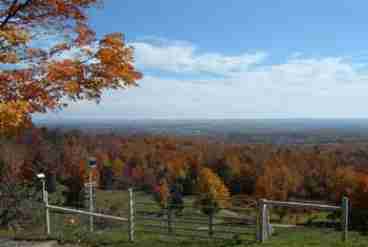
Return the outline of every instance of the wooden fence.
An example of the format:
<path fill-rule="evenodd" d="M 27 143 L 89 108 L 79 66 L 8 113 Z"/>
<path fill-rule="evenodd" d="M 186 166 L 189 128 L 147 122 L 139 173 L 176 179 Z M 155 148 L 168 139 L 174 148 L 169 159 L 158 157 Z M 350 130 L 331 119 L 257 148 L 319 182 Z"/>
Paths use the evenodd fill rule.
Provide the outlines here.
<path fill-rule="evenodd" d="M 48 197 L 48 192 L 44 190 L 44 198 L 46 218 L 46 231 L 49 236 L 52 232 L 50 218 L 51 211 L 56 211 L 69 213 L 79 215 L 109 219 L 128 223 L 128 236 L 130 241 L 135 241 L 137 233 L 169 236 L 176 238 L 187 238 L 210 239 L 225 240 L 232 239 L 241 235 L 250 235 L 253 240 L 255 240 L 256 224 L 256 215 L 248 217 L 250 208 L 245 207 L 233 206 L 224 207 L 216 206 L 216 212 L 222 211 L 227 214 L 220 215 L 219 213 L 203 213 L 203 211 L 212 212 L 214 206 L 206 205 L 195 206 L 191 203 L 185 203 L 181 206 L 191 213 L 181 215 L 176 208 L 178 205 L 169 203 L 164 206 L 159 206 L 157 202 L 151 201 L 143 201 L 137 200 L 133 189 L 129 189 L 129 201 L 126 202 L 129 206 L 126 217 L 121 217 L 94 212 L 92 207 L 86 210 L 75 209 L 71 208 L 58 206 L 49 204 Z M 256 210 L 256 203 L 251 210 L 254 214 Z M 92 224 L 90 231 L 95 230 Z M 94 219 L 89 221 L 93 223 Z"/>
<path fill-rule="evenodd" d="M 46 234 L 51 234 L 50 210 L 103 218 L 126 222 L 128 223 L 128 236 L 130 241 L 134 242 L 136 232 L 148 233 L 178 237 L 206 238 L 227 240 L 242 235 L 253 234 L 259 242 L 265 242 L 272 234 L 272 226 L 270 220 L 269 208 L 273 206 L 291 208 L 306 208 L 331 211 L 341 211 L 342 240 L 346 241 L 348 237 L 349 211 L 349 202 L 348 198 L 344 197 L 340 206 L 298 202 L 287 202 L 262 199 L 258 202 L 258 211 L 254 204 L 249 207 L 232 205 L 224 208 L 218 207 L 217 210 L 223 210 L 228 213 L 224 215 L 209 213 L 200 215 L 198 211 L 206 209 L 214 209 L 211 207 L 204 205 L 199 209 L 190 205 L 184 205 L 187 209 L 190 207 L 198 213 L 194 215 L 176 215 L 170 204 L 165 207 L 161 207 L 158 215 L 158 211 L 152 213 L 150 209 L 157 207 L 157 203 L 151 202 L 141 202 L 135 200 L 133 189 L 129 189 L 129 208 L 127 217 L 121 217 L 105 214 L 93 212 L 93 206 L 88 211 L 57 206 L 49 204 L 48 193 L 45 189 L 43 193 L 45 206 L 46 226 Z M 257 215 L 253 217 L 248 216 L 253 212 L 257 212 Z M 89 229 L 93 232 L 93 226 Z"/>
<path fill-rule="evenodd" d="M 341 216 L 342 240 L 347 242 L 348 236 L 349 212 L 349 200 L 347 197 L 343 197 L 342 201 L 341 206 L 336 206 L 330 205 L 309 203 L 297 202 L 281 201 L 277 201 L 262 199 L 259 202 L 259 210 L 258 208 L 259 216 L 257 222 L 257 230 L 258 228 L 257 235 L 257 240 L 263 242 L 267 240 L 272 234 L 272 225 L 270 224 L 270 220 L 269 207 L 272 206 L 291 208 L 305 208 L 321 210 L 328 211 L 341 211 Z"/>

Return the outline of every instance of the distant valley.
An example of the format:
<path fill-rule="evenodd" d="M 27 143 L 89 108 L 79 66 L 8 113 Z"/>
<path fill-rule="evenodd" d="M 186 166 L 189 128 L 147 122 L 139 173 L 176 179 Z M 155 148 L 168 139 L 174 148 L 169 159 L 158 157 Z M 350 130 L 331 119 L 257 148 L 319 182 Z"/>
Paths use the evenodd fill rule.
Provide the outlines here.
<path fill-rule="evenodd" d="M 62 121 L 42 120 L 35 121 L 36 125 L 63 131 L 74 129 L 91 133 L 109 133 L 133 135 L 147 134 L 158 135 L 198 136 L 212 138 L 228 142 L 241 143 L 255 143 L 286 144 L 313 144 L 342 143 L 346 142 L 351 143 L 364 142 L 368 141 L 368 119 L 222 119 L 200 120 L 166 120 L 162 119 L 158 120 L 146 119 L 134 120 L 112 119 L 70 119 Z"/>

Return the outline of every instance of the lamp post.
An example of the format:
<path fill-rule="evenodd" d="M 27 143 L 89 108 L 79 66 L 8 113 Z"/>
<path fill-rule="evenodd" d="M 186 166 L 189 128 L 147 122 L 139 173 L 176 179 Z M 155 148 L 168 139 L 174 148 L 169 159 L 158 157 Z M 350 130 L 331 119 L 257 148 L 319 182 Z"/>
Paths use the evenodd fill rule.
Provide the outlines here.
<path fill-rule="evenodd" d="M 89 210 L 92 214 L 94 212 L 93 193 L 93 170 L 96 166 L 96 164 L 97 162 L 95 157 L 89 157 L 88 162 L 89 168 Z M 93 232 L 94 230 L 94 218 L 92 215 L 89 217 L 90 225 L 90 231 Z"/>
<path fill-rule="evenodd" d="M 42 192 L 43 202 L 45 203 L 46 221 L 46 229 L 47 235 L 50 235 L 51 231 L 50 226 L 50 218 L 48 197 L 48 193 L 46 189 L 46 181 L 45 179 L 46 177 L 44 173 L 39 173 L 38 175 L 37 173 L 37 178 L 41 180 L 42 186 Z"/>
<path fill-rule="evenodd" d="M 44 202 L 46 202 L 46 187 L 45 174 L 43 173 L 39 173 L 38 175 L 37 173 L 37 178 L 41 180 L 42 186 L 42 197 Z"/>

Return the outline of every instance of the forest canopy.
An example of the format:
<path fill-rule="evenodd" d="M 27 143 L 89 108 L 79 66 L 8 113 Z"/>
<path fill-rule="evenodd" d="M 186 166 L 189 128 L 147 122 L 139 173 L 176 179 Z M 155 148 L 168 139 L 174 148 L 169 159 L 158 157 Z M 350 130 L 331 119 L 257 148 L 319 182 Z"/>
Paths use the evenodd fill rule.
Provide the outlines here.
<path fill-rule="evenodd" d="M 211 141 L 205 138 L 141 135 L 128 136 L 115 134 L 87 134 L 77 131 L 60 132 L 55 130 L 32 128 L 13 140 L 2 141 L 0 145 L 0 182 L 2 191 L 11 191 L 2 195 L 12 197 L 11 189 L 21 184 L 33 184 L 36 173 L 43 172 L 57 184 L 63 185 L 66 189 L 66 203 L 72 206 L 83 201 L 83 185 L 88 177 L 88 157 L 95 156 L 98 163 L 93 175 L 100 188 L 106 190 L 119 190 L 133 187 L 144 190 L 154 195 L 160 206 L 165 207 L 170 200 L 171 191 L 178 191 L 183 195 L 204 195 L 196 202 L 199 207 L 205 203 L 211 203 L 215 209 L 222 206 L 232 196 L 245 196 L 254 200 L 261 198 L 280 200 L 315 200 L 327 203 L 340 204 L 342 196 L 349 196 L 355 211 L 352 219 L 363 219 L 368 205 L 368 175 L 365 165 L 368 161 L 368 145 L 363 143 L 358 144 L 288 145 L 283 146 L 266 144 L 235 144 Z"/>

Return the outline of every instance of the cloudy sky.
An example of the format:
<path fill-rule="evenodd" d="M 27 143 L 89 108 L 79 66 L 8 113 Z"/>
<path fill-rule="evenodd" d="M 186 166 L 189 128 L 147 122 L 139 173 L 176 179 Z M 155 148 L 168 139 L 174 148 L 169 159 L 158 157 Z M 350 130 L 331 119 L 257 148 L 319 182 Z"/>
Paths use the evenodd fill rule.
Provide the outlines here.
<path fill-rule="evenodd" d="M 361 118 L 368 117 L 366 106 L 368 98 L 368 36 L 367 1 L 331 0 L 320 1 L 270 0 L 249 1 L 237 0 L 200 0 L 157 0 L 153 1 L 137 0 L 113 1 L 106 1 L 104 8 L 91 12 L 91 23 L 100 36 L 112 32 L 124 32 L 128 43 L 135 48 L 135 65 L 145 74 L 138 87 L 122 91 L 106 92 L 101 103 L 97 105 L 91 102 L 80 102 L 59 113 L 52 113 L 39 117 L 50 119 L 75 118 L 212 118 Z"/>

